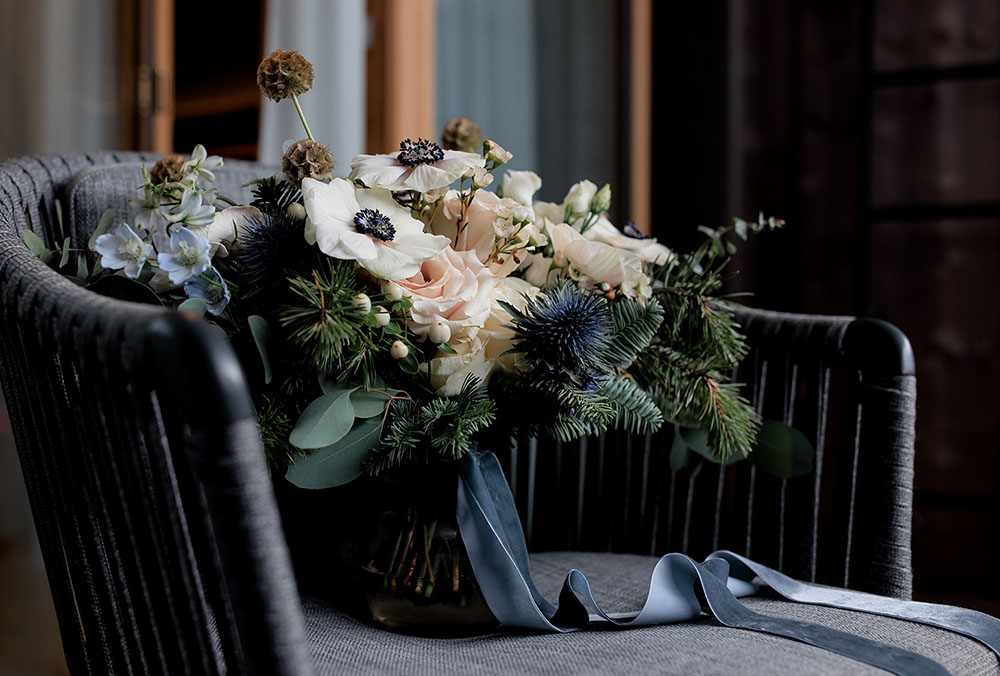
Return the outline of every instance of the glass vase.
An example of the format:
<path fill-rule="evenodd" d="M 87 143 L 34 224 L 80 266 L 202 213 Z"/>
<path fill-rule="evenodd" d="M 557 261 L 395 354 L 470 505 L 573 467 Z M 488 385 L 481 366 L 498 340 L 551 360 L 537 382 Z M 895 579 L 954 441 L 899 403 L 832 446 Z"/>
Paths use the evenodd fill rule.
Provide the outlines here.
<path fill-rule="evenodd" d="M 369 611 L 374 622 L 390 630 L 414 634 L 447 636 L 470 635 L 490 631 L 498 626 L 482 595 L 458 528 L 455 513 L 457 474 L 453 464 L 440 464 L 401 476 L 386 477 L 382 485 L 382 510 L 369 551 L 368 561 L 363 567 Z"/>

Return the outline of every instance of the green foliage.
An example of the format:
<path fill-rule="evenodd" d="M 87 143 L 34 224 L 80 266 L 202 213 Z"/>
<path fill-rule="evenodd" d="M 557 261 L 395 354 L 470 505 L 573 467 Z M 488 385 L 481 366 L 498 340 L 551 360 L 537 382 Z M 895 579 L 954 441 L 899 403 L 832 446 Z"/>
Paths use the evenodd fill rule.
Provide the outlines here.
<path fill-rule="evenodd" d="M 302 413 L 291 432 L 289 440 L 294 446 L 304 449 L 315 449 L 330 446 L 344 437 L 352 428 L 355 418 L 351 397 L 353 388 L 338 387 L 311 402 Z"/>
<path fill-rule="evenodd" d="M 613 427 L 620 429 L 639 434 L 656 431 L 663 423 L 662 413 L 654 400 L 630 378 L 621 375 L 607 378 L 598 389 L 610 402 L 614 411 Z"/>
<path fill-rule="evenodd" d="M 766 419 L 761 426 L 757 436 L 755 448 L 749 459 L 753 464 L 766 473 L 785 479 L 789 479 L 809 473 L 813 468 L 815 451 L 810 443 L 801 432 L 783 423 Z"/>
<path fill-rule="evenodd" d="M 283 464 L 293 464 L 304 453 L 290 444 L 288 440 L 289 434 L 292 428 L 292 417 L 287 410 L 289 403 L 286 398 L 274 397 L 266 395 L 260 395 L 257 407 L 257 417 L 262 443 L 266 456 L 271 462 Z"/>
<path fill-rule="evenodd" d="M 663 309 L 658 300 L 652 299 L 643 305 L 633 298 L 624 297 L 609 304 L 613 330 L 613 336 L 604 358 L 610 366 L 626 368 L 656 335 L 663 321 L 664 316 Z"/>
<path fill-rule="evenodd" d="M 288 468 L 285 476 L 291 483 L 302 488 L 317 489 L 328 488 L 345 484 L 359 477 L 363 472 L 363 461 L 379 441 L 383 426 L 383 420 L 380 416 L 360 420 L 350 428 L 349 432 L 333 444 L 313 451 Z"/>
<path fill-rule="evenodd" d="M 254 339 L 255 344 L 261 357 L 262 363 L 264 370 L 264 380 L 265 384 L 270 384 L 273 378 L 273 373 L 270 354 L 272 342 L 270 325 L 264 317 L 257 315 L 251 315 L 248 319 L 248 324 Z M 190 299 L 181 304 L 181 308 L 188 302 L 199 299 Z M 201 314 L 205 314 L 203 310 Z"/>
<path fill-rule="evenodd" d="M 283 213 L 292 202 L 302 203 L 302 192 L 288 181 L 280 173 L 273 176 L 259 178 L 244 185 L 251 187 L 254 198 L 249 205 L 256 207 L 262 211 L 269 211 L 273 213 Z"/>
<path fill-rule="evenodd" d="M 459 394 L 452 398 L 439 397 L 423 402 L 400 400 L 391 405 L 391 417 L 386 433 L 365 462 L 364 470 L 370 474 L 377 475 L 406 463 L 428 463 L 436 459 L 457 460 L 464 456 L 472 443 L 473 436 L 495 422 L 495 405 L 478 379 L 470 375 L 465 381 Z"/>
<path fill-rule="evenodd" d="M 649 393 L 667 419 L 685 426 L 700 429 L 706 437 L 706 454 L 717 462 L 750 455 L 761 424 L 760 417 L 739 393 L 739 386 L 729 381 L 728 373 L 747 355 L 747 345 L 721 291 L 724 283 L 731 276 L 726 271 L 729 256 L 735 251 L 735 245 L 727 236 L 732 235 L 745 240 L 749 234 L 781 227 L 782 221 L 761 216 L 755 223 L 736 218 L 731 226 L 715 229 L 699 228 L 708 238 L 695 252 L 658 267 L 653 271 L 654 297 L 662 307 L 665 320 L 647 349 L 639 355 L 629 369 L 640 387 Z"/>
<path fill-rule="evenodd" d="M 297 273 L 288 280 L 290 301 L 278 308 L 277 317 L 281 326 L 285 328 L 288 339 L 294 347 L 300 350 L 315 369 L 322 373 L 331 373 L 336 369 L 346 348 L 361 343 L 366 318 L 352 305 L 352 300 L 361 290 L 357 279 L 356 264 L 324 256 L 312 273 Z"/>

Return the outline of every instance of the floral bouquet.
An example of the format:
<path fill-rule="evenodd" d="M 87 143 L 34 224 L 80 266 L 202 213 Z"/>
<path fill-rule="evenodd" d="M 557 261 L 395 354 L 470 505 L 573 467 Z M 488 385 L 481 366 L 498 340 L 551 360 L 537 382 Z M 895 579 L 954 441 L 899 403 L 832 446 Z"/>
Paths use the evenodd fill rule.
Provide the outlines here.
<path fill-rule="evenodd" d="M 542 180 L 534 172 L 509 169 L 495 180 L 512 155 L 467 119 L 451 120 L 438 141 L 403 139 L 395 152 L 354 157 L 348 178 L 333 177 L 334 158 L 310 131 L 296 98 L 311 88 L 313 68 L 299 53 L 278 50 L 264 59 L 258 71 L 258 85 L 271 100 L 293 99 L 308 138 L 287 144 L 281 173 L 252 182 L 253 202 L 238 206 L 211 187 L 221 161 L 198 146 L 190 158 L 166 156 L 147 171 L 129 223 L 106 213 L 85 252 L 79 252 L 75 277 L 79 283 L 108 290 L 107 278 L 129 279 L 154 301 L 204 316 L 227 332 L 240 354 L 254 356 L 247 368 L 266 456 L 297 487 L 315 489 L 342 485 L 361 476 L 443 476 L 475 445 L 500 449 L 520 434 L 567 441 L 613 429 L 650 434 L 668 422 L 680 429 L 681 448 L 721 462 L 749 456 L 757 443 L 762 421 L 727 377 L 747 349 L 720 291 L 735 238 L 782 225 L 764 217 L 704 231 L 706 242 L 693 253 L 678 255 L 628 222 L 616 226 L 607 217 L 612 190 L 584 180 L 570 187 L 560 204 L 533 200 Z M 388 599 L 403 591 L 428 601 L 443 595 L 460 605 L 470 604 L 475 590 L 445 513 L 401 509 L 367 567 Z M 68 266 L 72 251 L 44 251 L 28 232 L 26 242 L 55 265 Z"/>

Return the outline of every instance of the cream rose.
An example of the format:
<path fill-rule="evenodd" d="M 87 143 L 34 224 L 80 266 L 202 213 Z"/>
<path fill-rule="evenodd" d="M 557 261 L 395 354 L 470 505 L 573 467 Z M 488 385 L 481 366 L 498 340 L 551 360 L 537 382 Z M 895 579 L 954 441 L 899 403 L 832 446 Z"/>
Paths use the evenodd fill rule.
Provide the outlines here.
<path fill-rule="evenodd" d="M 491 191 L 479 190 L 475 194 L 466 214 L 466 224 L 453 247 L 458 251 L 473 251 L 481 262 L 497 277 L 505 277 L 515 270 L 524 256 L 522 252 L 533 239 L 537 245 L 545 242 L 532 222 L 534 213 L 527 207 L 508 197 L 501 198 Z M 462 207 L 458 191 L 449 191 L 444 198 L 431 224 L 431 232 L 448 237 L 454 242 Z M 503 237 L 510 237 L 511 241 L 498 249 Z M 514 224 L 514 218 L 519 218 L 520 222 Z"/>
<path fill-rule="evenodd" d="M 417 273 L 408 279 L 394 281 L 412 302 L 410 327 L 417 335 L 426 336 L 435 322 L 443 322 L 449 327 L 453 343 L 470 340 L 485 323 L 490 311 L 491 296 L 498 279 L 479 260 L 473 251 L 458 252 L 448 247 L 437 256 L 421 263 Z"/>
<path fill-rule="evenodd" d="M 455 346 L 456 354 L 440 353 L 421 369 L 430 369 L 430 384 L 435 390 L 435 395 L 441 397 L 458 395 L 465 380 L 469 375 L 473 375 L 483 383 L 487 383 L 492 373 L 500 366 L 500 362 L 486 357 L 485 343 L 478 336 Z"/>
<path fill-rule="evenodd" d="M 510 198 L 525 206 L 532 206 L 533 195 L 542 186 L 542 180 L 536 173 L 529 171 L 508 170 L 504 176 L 502 184 L 502 192 L 505 197 Z"/>
<path fill-rule="evenodd" d="M 514 354 L 505 354 L 513 345 L 514 332 L 509 326 L 511 322 L 511 314 L 499 303 L 503 301 L 523 312 L 529 300 L 541 295 L 541 288 L 523 279 L 515 277 L 500 279 L 493 292 L 491 310 L 488 318 L 478 335 L 485 344 L 485 358 L 496 359 L 507 369 L 513 369 L 518 357 Z"/>

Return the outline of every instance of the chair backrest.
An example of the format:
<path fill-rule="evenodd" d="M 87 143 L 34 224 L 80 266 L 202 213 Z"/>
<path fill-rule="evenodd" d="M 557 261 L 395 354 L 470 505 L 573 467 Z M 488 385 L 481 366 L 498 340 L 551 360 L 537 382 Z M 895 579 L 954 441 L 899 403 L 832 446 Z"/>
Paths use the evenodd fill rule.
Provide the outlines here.
<path fill-rule="evenodd" d="M 66 236 L 81 247 L 106 207 L 115 206 L 117 218 L 127 218 L 126 201 L 142 182 L 138 167 L 157 158 L 131 154 L 97 154 L 21 158 L 0 164 L 0 373 L 69 666 L 73 673 L 112 674 L 310 674 L 297 592 L 243 374 L 225 338 L 208 325 L 156 306 L 112 300 L 84 290 L 40 262 L 22 243 L 22 230 L 31 229 L 55 250 Z M 238 165 L 221 171 L 217 182 L 224 195 L 245 198 L 240 185 L 259 174 L 251 165 Z"/>
<path fill-rule="evenodd" d="M 730 549 L 802 579 L 905 598 L 912 594 L 911 541 L 915 397 L 914 357 L 906 337 L 892 325 L 878 320 L 798 315 L 741 308 L 734 310 L 752 349 L 735 380 L 746 384 L 745 395 L 765 418 L 789 423 L 805 434 L 816 450 L 815 470 L 788 481 L 764 474 L 746 461 L 723 466 L 701 461 L 687 469 L 672 470 L 669 459 L 674 429 L 644 436 L 613 434 L 542 448 L 537 441 L 524 440 L 504 459 L 530 546 L 534 550 L 575 549 L 660 554 L 676 550 L 700 558 L 717 549 Z"/>

